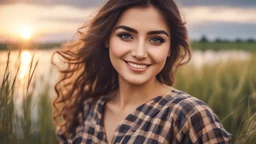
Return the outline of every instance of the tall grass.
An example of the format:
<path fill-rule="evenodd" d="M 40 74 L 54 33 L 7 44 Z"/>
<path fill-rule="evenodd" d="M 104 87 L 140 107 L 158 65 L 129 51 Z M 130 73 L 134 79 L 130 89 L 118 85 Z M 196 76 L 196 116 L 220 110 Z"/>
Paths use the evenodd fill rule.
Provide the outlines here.
<path fill-rule="evenodd" d="M 14 90 L 14 86 L 16 81 L 18 69 L 14 78 L 11 77 L 10 68 L 9 69 L 10 59 L 10 50 L 7 55 L 7 59 L 5 65 L 3 76 L 1 80 L 0 95 L 0 143 L 16 143 L 17 141 L 17 134 L 15 131 L 15 126 L 17 126 L 15 115 L 14 104 L 14 100 L 13 96 Z"/>
<path fill-rule="evenodd" d="M 253 144 L 256 140 L 256 105 L 256 69 L 255 65 L 256 61 L 256 54 L 254 54 L 250 60 L 244 61 L 231 61 L 224 63 L 218 63 L 214 65 L 206 65 L 198 69 L 198 68 L 188 65 L 179 70 L 176 76 L 175 87 L 185 91 L 196 97 L 203 100 L 209 104 L 209 105 L 220 118 L 226 129 L 233 134 L 234 143 Z M 37 95 L 35 95 L 35 83 L 33 82 L 33 78 L 38 61 L 32 60 L 27 78 L 21 94 L 22 98 L 22 105 L 20 108 L 21 114 L 18 112 L 16 102 L 16 95 L 18 90 L 16 87 L 18 81 L 17 76 L 19 72 L 19 57 L 18 60 L 17 66 L 14 70 L 10 68 L 10 56 L 11 52 L 9 51 L 7 55 L 7 59 L 4 66 L 3 77 L 0 73 L 0 144 L 15 144 L 24 143 L 28 144 L 41 143 L 56 143 L 55 131 L 55 127 L 52 121 L 52 112 L 51 99 L 49 95 L 49 92 L 52 86 L 48 83 L 41 85 L 44 87 L 44 91 Z M 37 118 L 33 118 L 33 113 L 36 113 Z M 36 79 L 36 81 L 41 81 L 41 79 Z"/>
<path fill-rule="evenodd" d="M 9 51 L 7 55 L 7 59 L 4 65 L 3 75 L 0 79 L 0 129 L 0 144 L 16 144 L 23 143 L 21 144 L 48 143 L 56 143 L 55 133 L 54 135 L 55 128 L 51 119 L 52 112 L 51 105 L 51 100 L 49 96 L 49 84 L 45 85 L 45 90 L 37 96 L 34 95 L 35 84 L 32 80 L 37 66 L 39 61 L 34 60 L 34 54 L 29 66 L 29 70 L 27 76 L 23 80 L 24 82 L 22 86 L 21 91 L 18 88 L 17 83 L 19 80 L 17 79 L 20 69 L 20 56 L 23 51 L 19 51 L 16 67 L 11 69 L 11 63 L 15 62 L 10 60 L 11 51 Z M 20 104 L 17 101 L 19 97 L 22 97 Z M 21 104 L 21 108 L 17 106 Z M 39 115 L 35 116 L 34 113 Z M 35 117 L 38 116 L 37 120 Z M 40 99 L 37 101 L 38 97 Z"/>
<path fill-rule="evenodd" d="M 38 139 L 38 144 L 39 142 L 42 144 L 49 144 L 56 143 L 55 126 L 53 123 L 52 118 L 52 110 L 51 101 L 52 101 L 49 96 L 49 92 L 50 86 L 48 83 L 45 88 L 45 91 L 39 95 L 40 101 L 39 99 L 38 108 L 39 108 L 38 111 L 39 120 L 38 121 L 39 133 L 40 139 Z"/>
<path fill-rule="evenodd" d="M 200 99 L 206 102 L 220 118 L 224 126 L 227 130 L 233 134 L 234 141 L 248 138 L 241 137 L 242 129 L 244 134 L 246 128 L 250 125 L 255 127 L 255 123 L 251 121 L 256 119 L 251 116 L 254 115 L 256 111 L 256 69 L 255 65 L 256 61 L 255 53 L 250 60 L 246 61 L 231 61 L 224 63 L 219 62 L 214 65 L 206 65 L 199 69 L 196 68 L 190 65 L 191 66 L 184 67 L 177 73 L 175 87 L 179 89 L 183 90 Z M 256 131 L 249 131 L 254 135 L 256 134 Z"/>
<path fill-rule="evenodd" d="M 241 143 L 252 144 L 256 142 L 256 113 L 254 113 L 254 115 L 249 118 L 244 124 L 240 133 L 238 142 L 236 143 Z"/>
<path fill-rule="evenodd" d="M 198 50 L 204 51 L 207 50 L 217 51 L 224 50 L 242 50 L 252 52 L 256 52 L 256 42 L 192 42 L 191 44 L 193 49 Z"/>

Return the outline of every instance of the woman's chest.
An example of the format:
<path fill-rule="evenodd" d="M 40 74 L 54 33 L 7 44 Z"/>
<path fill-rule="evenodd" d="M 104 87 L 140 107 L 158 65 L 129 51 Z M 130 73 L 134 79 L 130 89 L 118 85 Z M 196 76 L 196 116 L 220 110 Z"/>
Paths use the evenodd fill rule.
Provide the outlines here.
<path fill-rule="evenodd" d="M 103 121 L 104 125 L 103 128 L 104 126 L 104 132 L 106 136 L 108 142 L 111 142 L 113 137 L 114 137 L 114 134 L 117 128 L 122 122 L 125 118 L 125 114 L 124 113 L 109 111 L 111 110 L 106 109 L 104 113 Z"/>
<path fill-rule="evenodd" d="M 162 102 L 156 103 L 157 99 L 152 102 L 140 106 L 130 113 L 119 116 L 120 115 L 113 115 L 105 113 L 104 106 L 104 102 L 100 102 L 92 109 L 86 115 L 78 136 L 83 141 L 80 143 L 101 143 L 105 144 L 110 143 L 163 143 L 170 142 L 170 140 L 173 140 L 177 132 L 176 128 L 174 128 L 176 120 L 171 116 L 173 112 L 166 104 Z"/>
<path fill-rule="evenodd" d="M 99 121 L 93 119 L 89 119 L 84 122 L 83 131 L 81 135 L 83 143 L 106 143 L 104 144 L 111 143 L 148 143 L 157 144 L 168 143 L 174 133 L 173 134 L 172 122 L 161 118 L 144 116 L 140 117 L 134 115 L 130 114 L 124 119 L 112 117 L 104 122 L 104 124 Z"/>

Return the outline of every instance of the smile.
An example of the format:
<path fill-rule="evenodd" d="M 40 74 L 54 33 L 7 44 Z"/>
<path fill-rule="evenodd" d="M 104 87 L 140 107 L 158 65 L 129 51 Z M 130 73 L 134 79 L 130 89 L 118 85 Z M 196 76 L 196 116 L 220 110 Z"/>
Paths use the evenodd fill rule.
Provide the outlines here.
<path fill-rule="evenodd" d="M 134 68 L 141 69 L 146 68 L 148 66 L 146 65 L 141 65 L 128 62 L 127 63 L 127 64 Z"/>
<path fill-rule="evenodd" d="M 140 64 L 131 62 L 125 61 L 127 65 L 131 70 L 136 71 L 140 71 L 141 72 L 146 70 L 150 65 L 148 64 Z"/>

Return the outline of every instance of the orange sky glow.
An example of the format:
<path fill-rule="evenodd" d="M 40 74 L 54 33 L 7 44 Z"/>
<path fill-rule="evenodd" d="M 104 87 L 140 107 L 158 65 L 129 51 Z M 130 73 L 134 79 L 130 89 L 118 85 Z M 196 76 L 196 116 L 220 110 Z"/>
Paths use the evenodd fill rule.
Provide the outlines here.
<path fill-rule="evenodd" d="M 17 39 L 21 37 L 21 36 L 25 39 L 31 36 L 31 39 L 37 40 L 42 39 L 51 35 L 63 34 L 71 38 L 78 28 L 96 12 L 97 8 L 84 9 L 63 5 L 48 6 L 44 6 L 28 4 L 14 4 L 12 5 L 0 5 L 0 38 L 13 39 Z M 256 12 L 256 8 L 248 8 L 244 9 L 240 8 L 222 7 L 216 9 L 216 7 L 211 7 L 201 6 L 199 7 L 192 7 L 182 8 L 181 11 L 182 16 L 190 27 L 192 27 L 202 23 L 211 22 L 232 22 L 239 23 L 256 24 L 256 18 L 254 15 Z"/>

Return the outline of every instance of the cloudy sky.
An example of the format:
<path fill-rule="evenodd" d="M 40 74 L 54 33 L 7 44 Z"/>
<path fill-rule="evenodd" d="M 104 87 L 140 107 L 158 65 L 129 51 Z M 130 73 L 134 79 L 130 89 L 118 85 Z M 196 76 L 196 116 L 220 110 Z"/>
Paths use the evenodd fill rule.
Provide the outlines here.
<path fill-rule="evenodd" d="M 31 32 L 33 40 L 45 42 L 54 41 L 71 40 L 77 29 L 89 18 L 93 16 L 97 10 L 106 0 L 0 0 L 0 40 L 18 39 L 22 33 Z M 200 38 L 204 35 L 213 40 L 216 38 L 231 39 L 241 38 L 242 39 L 252 38 L 256 39 L 256 0 L 180 0 L 175 0 L 181 9 L 181 13 L 187 24 L 191 40 L 196 40 Z"/>

